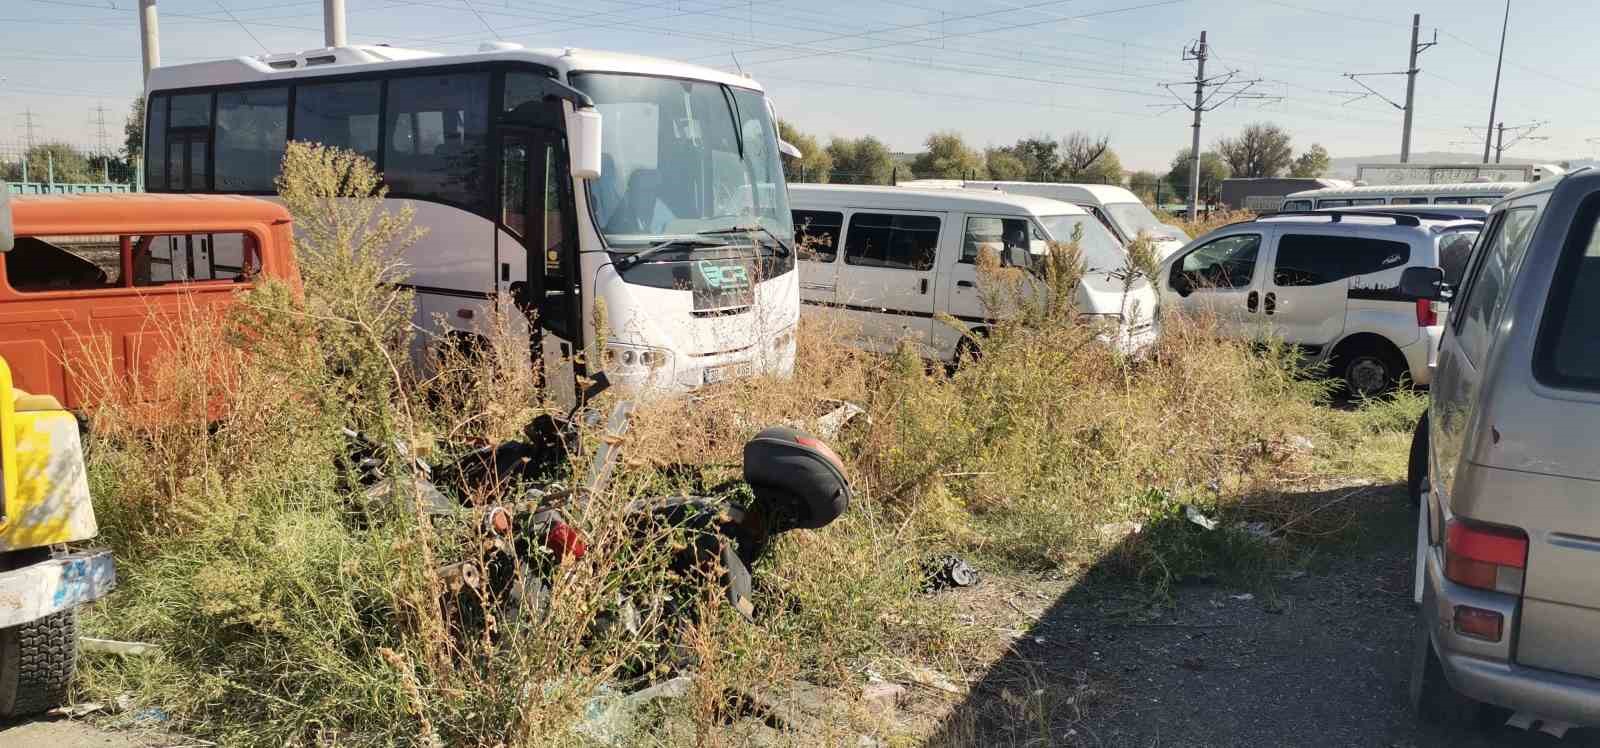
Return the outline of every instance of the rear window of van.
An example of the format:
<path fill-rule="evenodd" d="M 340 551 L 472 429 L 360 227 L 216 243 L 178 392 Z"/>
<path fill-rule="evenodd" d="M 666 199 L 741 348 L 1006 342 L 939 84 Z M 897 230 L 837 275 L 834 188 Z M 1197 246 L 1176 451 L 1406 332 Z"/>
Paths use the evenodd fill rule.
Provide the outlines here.
<path fill-rule="evenodd" d="M 1600 216 L 1600 197 L 1592 197 L 1582 208 L 1567 241 L 1549 295 L 1535 354 L 1535 373 L 1540 380 L 1558 387 L 1600 391 L 1600 232 L 1596 229 Z"/>

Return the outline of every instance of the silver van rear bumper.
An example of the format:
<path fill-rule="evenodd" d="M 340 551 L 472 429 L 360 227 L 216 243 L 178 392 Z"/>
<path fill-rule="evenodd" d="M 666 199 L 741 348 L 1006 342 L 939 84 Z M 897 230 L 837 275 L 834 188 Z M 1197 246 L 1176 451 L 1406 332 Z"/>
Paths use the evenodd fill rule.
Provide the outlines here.
<path fill-rule="evenodd" d="M 1579 726 L 1600 726 L 1600 680 L 1526 667 L 1511 663 L 1488 660 L 1465 654 L 1444 652 L 1441 659 L 1448 681 L 1460 692 L 1478 701 L 1536 715 L 1547 720 L 1557 720 Z"/>

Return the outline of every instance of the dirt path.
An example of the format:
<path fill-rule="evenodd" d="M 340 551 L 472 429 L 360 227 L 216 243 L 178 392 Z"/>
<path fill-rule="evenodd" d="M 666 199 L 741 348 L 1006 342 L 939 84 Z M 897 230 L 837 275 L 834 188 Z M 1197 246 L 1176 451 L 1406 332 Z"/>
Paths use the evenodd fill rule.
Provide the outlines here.
<path fill-rule="evenodd" d="M 1398 488 L 1384 488 L 1363 499 L 1367 518 L 1359 545 L 1315 560 L 1305 574 L 1282 579 L 1267 592 L 1251 592 L 1214 585 L 1187 585 L 1176 591 L 1176 605 L 1149 621 L 1128 624 L 1130 607 L 1147 605 L 1149 593 L 1046 582 L 1014 586 L 1004 604 L 1036 622 L 1013 644 L 1009 653 L 987 671 L 933 737 L 936 745 L 1216 746 L 1281 745 L 1394 746 L 1600 746 L 1600 731 L 1573 731 L 1564 741 L 1505 728 L 1482 734 L 1456 734 L 1419 724 L 1406 704 L 1415 613 L 1410 603 L 1411 515 Z M 1003 587 L 1018 580 L 994 580 Z"/>
<path fill-rule="evenodd" d="M 169 738 L 164 740 L 139 733 L 105 730 L 83 722 L 64 719 L 48 719 L 9 725 L 0 725 L 0 748 L 163 748 L 185 744 Z"/>

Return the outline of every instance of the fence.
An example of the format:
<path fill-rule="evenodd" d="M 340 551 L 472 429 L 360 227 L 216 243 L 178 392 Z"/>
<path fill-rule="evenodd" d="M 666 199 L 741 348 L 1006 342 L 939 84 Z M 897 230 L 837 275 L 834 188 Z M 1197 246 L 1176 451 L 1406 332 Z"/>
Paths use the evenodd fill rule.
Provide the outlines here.
<path fill-rule="evenodd" d="M 100 152 L 98 148 L 84 147 L 62 142 L 36 142 L 30 145 L 18 142 L 0 142 L 0 180 L 7 183 L 11 192 L 23 194 L 51 194 L 97 192 L 122 192 L 137 191 L 140 180 L 139 165 L 131 162 L 122 154 Z"/>

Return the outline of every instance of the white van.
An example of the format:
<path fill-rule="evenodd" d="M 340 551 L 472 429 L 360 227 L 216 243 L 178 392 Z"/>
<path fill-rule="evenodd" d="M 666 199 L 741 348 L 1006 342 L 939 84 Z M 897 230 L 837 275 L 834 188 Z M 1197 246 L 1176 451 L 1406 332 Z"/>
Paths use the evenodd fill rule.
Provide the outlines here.
<path fill-rule="evenodd" d="M 1147 233 L 1156 244 L 1157 259 L 1163 259 L 1189 241 L 1187 234 L 1175 226 L 1161 222 L 1134 193 L 1122 187 L 1111 185 L 1008 181 L 915 180 L 897 183 L 902 187 L 920 188 L 958 186 L 973 190 L 998 190 L 1014 194 L 1038 196 L 1071 203 L 1090 213 L 1109 229 L 1125 247 L 1142 232 Z"/>
<path fill-rule="evenodd" d="M 1004 257 L 1026 252 L 1030 257 L 1045 254 L 1050 241 L 1065 242 L 1081 226 L 1080 246 L 1087 270 L 1076 299 L 1083 321 L 1116 325 L 1118 347 L 1127 352 L 1138 351 L 1154 339 L 1156 293 L 1147 280 L 1139 279 L 1126 294 L 1117 272 L 1127 264 L 1127 255 L 1114 236 L 1083 209 L 1059 201 L 992 191 L 797 184 L 788 189 L 800 250 L 800 291 L 804 314 L 825 310 L 846 315 L 858 332 L 858 346 L 886 353 L 907 338 L 921 343 L 926 357 L 953 363 L 967 336 L 934 318 L 945 313 L 980 331 L 990 320 L 979 294 L 976 261 L 981 249 L 992 246 Z"/>

